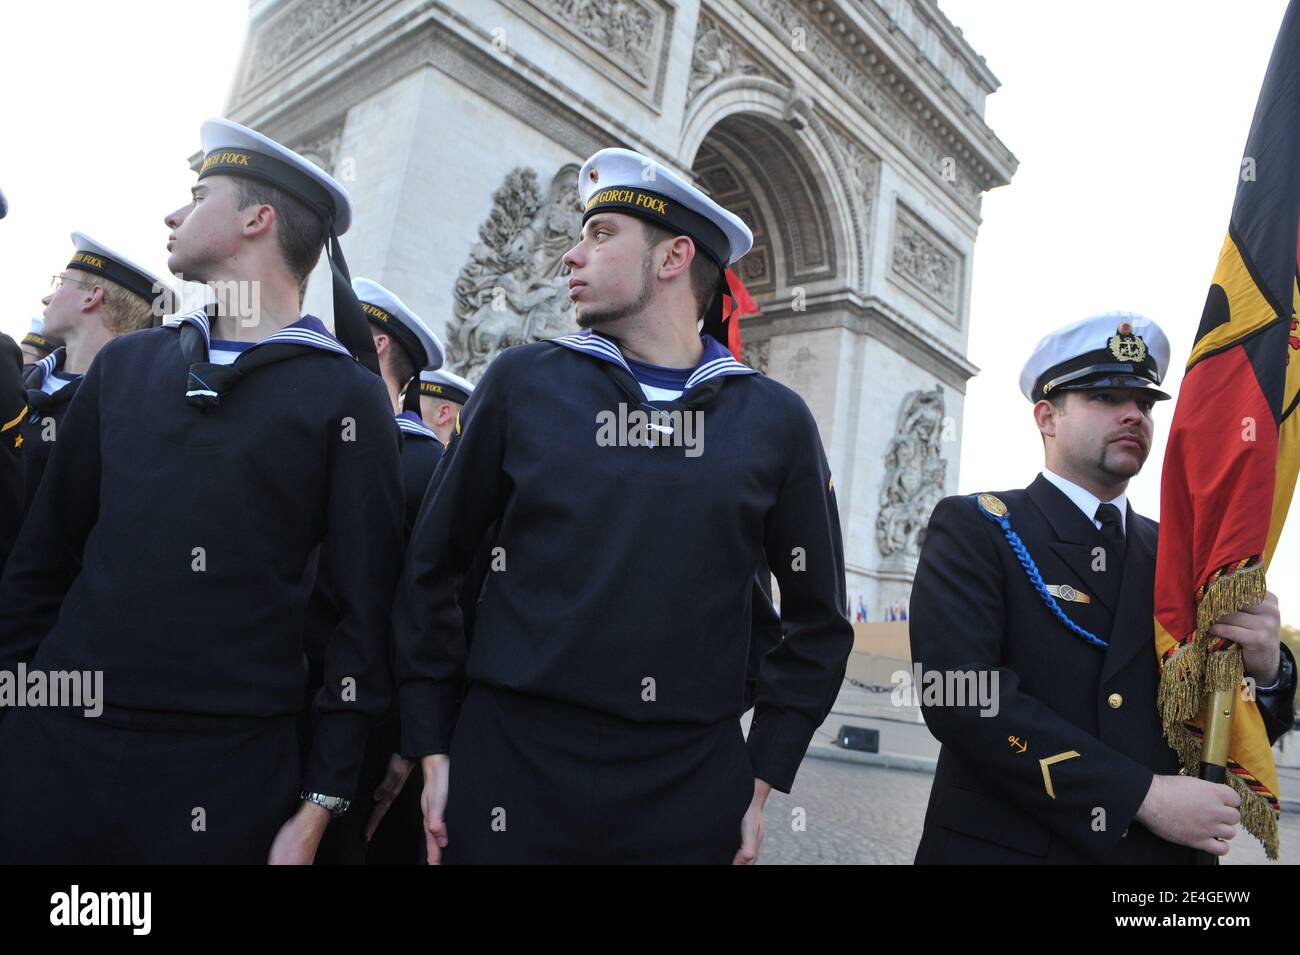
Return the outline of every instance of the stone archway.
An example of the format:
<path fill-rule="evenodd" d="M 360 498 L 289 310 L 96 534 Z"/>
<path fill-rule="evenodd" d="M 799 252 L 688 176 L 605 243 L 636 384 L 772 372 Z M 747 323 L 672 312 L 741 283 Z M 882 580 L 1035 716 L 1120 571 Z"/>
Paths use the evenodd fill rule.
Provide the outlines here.
<path fill-rule="evenodd" d="M 868 233 L 865 223 L 874 194 L 874 181 L 864 190 L 855 161 L 875 157 L 849 156 L 847 139 L 837 136 L 820 120 L 809 100 L 787 86 L 762 76 L 741 76 L 720 81 L 696 96 L 686 122 L 680 155 L 711 196 L 743 217 L 755 232 L 755 246 L 737 270 L 761 306 L 789 296 L 795 287 L 814 293 L 859 288 L 865 280 Z"/>

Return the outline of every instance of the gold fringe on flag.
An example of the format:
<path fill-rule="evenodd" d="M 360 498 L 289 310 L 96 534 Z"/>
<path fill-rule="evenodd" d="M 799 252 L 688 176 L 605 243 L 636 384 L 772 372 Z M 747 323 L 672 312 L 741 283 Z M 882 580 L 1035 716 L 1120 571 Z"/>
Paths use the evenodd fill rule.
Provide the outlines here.
<path fill-rule="evenodd" d="M 1206 693 L 1239 687 L 1244 677 L 1241 654 L 1234 648 L 1212 652 L 1211 648 L 1219 639 L 1209 632 L 1212 624 L 1225 615 L 1258 605 L 1266 596 L 1265 565 L 1251 557 L 1216 572 L 1197 596 L 1197 621 L 1195 633 L 1163 661 L 1157 699 L 1165 737 L 1180 759 L 1185 775 L 1198 776 L 1200 771 L 1201 741 L 1186 725 L 1198 721 Z M 1240 814 L 1244 827 L 1261 841 L 1270 860 L 1277 860 L 1279 847 L 1277 814 L 1267 798 L 1230 770 L 1227 775 L 1228 782 L 1241 798 Z"/>

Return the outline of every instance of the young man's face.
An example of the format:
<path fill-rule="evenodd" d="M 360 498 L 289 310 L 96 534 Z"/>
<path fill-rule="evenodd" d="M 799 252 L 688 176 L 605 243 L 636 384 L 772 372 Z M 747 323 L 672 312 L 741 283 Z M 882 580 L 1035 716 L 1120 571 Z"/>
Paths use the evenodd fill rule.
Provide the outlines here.
<path fill-rule="evenodd" d="M 191 189 L 192 197 L 190 203 L 166 216 L 164 221 L 170 230 L 167 246 L 169 252 L 168 269 L 188 281 L 206 281 L 217 266 L 238 254 L 242 233 L 243 219 L 236 200 L 235 184 L 230 177 L 213 175 L 198 181 Z"/>
<path fill-rule="evenodd" d="M 1072 390 L 1067 393 L 1063 410 L 1057 410 L 1054 416 L 1055 432 L 1054 455 L 1077 473 L 1090 475 L 1100 483 L 1113 484 L 1131 478 L 1139 472 L 1150 451 L 1153 432 L 1153 399 L 1141 389 L 1114 388 L 1090 390 Z"/>
<path fill-rule="evenodd" d="M 637 314 L 646 308 L 654 294 L 653 263 L 641 221 L 635 217 L 618 213 L 598 213 L 584 224 L 578 243 L 564 255 L 563 260 L 570 270 L 570 297 L 575 305 L 577 324 L 583 328 L 605 324 Z"/>
<path fill-rule="evenodd" d="M 45 309 L 43 313 L 43 334 L 48 337 L 63 338 L 83 321 L 95 303 L 97 297 L 102 302 L 103 292 L 95 292 L 94 276 L 82 270 L 69 268 L 60 273 L 61 285 L 42 299 Z"/>

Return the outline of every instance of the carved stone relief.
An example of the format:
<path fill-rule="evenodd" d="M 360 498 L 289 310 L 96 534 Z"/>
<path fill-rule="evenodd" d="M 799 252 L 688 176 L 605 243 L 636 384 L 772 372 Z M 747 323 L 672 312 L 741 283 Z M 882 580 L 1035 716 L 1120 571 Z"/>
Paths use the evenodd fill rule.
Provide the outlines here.
<path fill-rule="evenodd" d="M 887 557 L 897 554 L 918 556 L 930 515 L 944 493 L 947 461 L 942 457 L 941 444 L 945 407 L 942 387 L 937 385 L 930 391 L 919 390 L 908 393 L 903 400 L 896 431 L 885 456 L 885 476 L 880 498 L 880 509 L 876 523 L 877 543 L 881 554 Z"/>
<path fill-rule="evenodd" d="M 900 204 L 897 213 L 890 259 L 892 275 L 937 305 L 939 313 L 956 324 L 961 290 L 961 256 L 934 233 L 915 215 Z"/>
<path fill-rule="evenodd" d="M 615 71 L 625 75 L 610 77 L 655 105 L 659 104 L 667 58 L 667 45 L 672 33 L 673 8 L 660 0 L 507 0 L 511 5 L 519 8 L 522 15 L 536 22 L 536 11 L 542 12 L 560 27 L 565 33 L 552 33 L 554 39 L 566 45 L 591 65 L 590 53 L 595 50 L 603 62 L 598 68 L 607 73 Z"/>
<path fill-rule="evenodd" d="M 687 99 L 688 103 L 694 100 L 703 91 L 722 79 L 740 75 L 753 76 L 758 75 L 773 76 L 756 58 L 712 17 L 705 13 L 700 17 L 695 38 Z"/>
<path fill-rule="evenodd" d="M 475 381 L 494 356 L 510 345 L 550 338 L 576 330 L 562 256 L 572 245 L 581 227 L 582 208 L 577 185 L 578 165 L 566 164 L 555 174 L 544 194 L 539 186 L 535 169 L 520 167 L 509 173 L 493 198 L 493 208 L 479 228 L 479 238 L 458 277 L 454 288 L 453 315 L 447 329 L 449 369 Z"/>
<path fill-rule="evenodd" d="M 982 190 L 971 174 L 967 164 L 956 155 L 961 147 L 952 131 L 935 127 L 933 136 L 909 113 L 910 108 L 924 105 L 904 88 L 903 80 L 896 74 L 884 73 L 883 63 L 874 73 L 860 57 L 852 57 L 817 26 L 816 16 L 785 0 L 748 0 L 791 38 L 800 31 L 814 62 L 822 66 L 868 112 L 873 114 L 900 138 L 905 146 L 926 165 L 953 187 L 958 198 L 977 210 Z"/>
<path fill-rule="evenodd" d="M 241 86 L 246 89 L 268 74 L 289 63 L 309 44 L 346 18 L 376 0 L 301 0 L 277 15 L 265 25 L 257 29 L 254 41 L 246 59 L 246 67 Z"/>

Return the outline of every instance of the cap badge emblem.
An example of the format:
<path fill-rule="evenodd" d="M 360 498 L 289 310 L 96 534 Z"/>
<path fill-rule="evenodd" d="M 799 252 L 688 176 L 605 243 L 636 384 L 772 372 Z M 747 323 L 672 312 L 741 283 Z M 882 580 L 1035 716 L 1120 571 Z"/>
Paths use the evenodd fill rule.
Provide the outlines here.
<path fill-rule="evenodd" d="M 1120 362 L 1142 363 L 1145 359 L 1148 352 L 1142 337 L 1133 333 L 1131 324 L 1126 322 L 1120 324 L 1117 329 L 1117 333 L 1108 340 L 1108 346 L 1111 353 Z"/>

